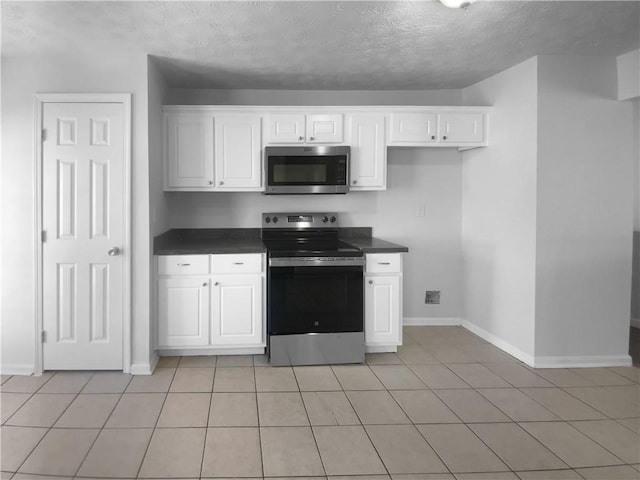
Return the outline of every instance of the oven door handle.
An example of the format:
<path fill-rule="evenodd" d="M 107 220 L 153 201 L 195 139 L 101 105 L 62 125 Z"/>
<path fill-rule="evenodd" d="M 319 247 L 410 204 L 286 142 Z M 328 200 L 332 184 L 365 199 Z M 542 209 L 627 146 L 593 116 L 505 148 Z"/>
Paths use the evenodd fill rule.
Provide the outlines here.
<path fill-rule="evenodd" d="M 320 258 L 313 260 L 309 260 L 307 259 L 303 260 L 292 258 L 269 258 L 269 268 L 290 267 L 307 267 L 311 268 L 322 267 L 332 268 L 341 267 L 364 267 L 364 257 L 354 257 L 347 260 L 333 261 L 327 261 Z"/>

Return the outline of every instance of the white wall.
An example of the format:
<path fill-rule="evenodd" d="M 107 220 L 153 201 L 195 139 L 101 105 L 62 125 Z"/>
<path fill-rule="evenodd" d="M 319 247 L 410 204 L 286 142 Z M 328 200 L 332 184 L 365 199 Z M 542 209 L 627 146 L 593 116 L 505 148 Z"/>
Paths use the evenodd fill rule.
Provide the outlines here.
<path fill-rule="evenodd" d="M 634 114 L 634 122 L 633 126 L 635 133 L 635 148 L 634 148 L 636 159 L 635 163 L 634 216 L 633 255 L 632 279 L 631 292 L 631 316 L 633 325 L 640 328 L 640 99 L 636 98 L 633 102 Z"/>
<path fill-rule="evenodd" d="M 462 233 L 464 318 L 473 330 L 483 334 L 522 359 L 532 360 L 534 352 L 535 289 L 536 174 L 537 150 L 537 59 L 533 58 L 463 90 L 463 103 L 473 105 L 493 105 L 493 112 L 489 118 L 490 148 L 467 151 L 463 155 L 463 186 Z"/>
<path fill-rule="evenodd" d="M 628 350 L 634 172 L 635 154 L 634 150 L 633 107 L 631 103 L 617 101 L 616 59 L 599 57 L 539 56 L 538 179 L 537 199 L 536 314 L 535 353 L 541 363 L 548 357 L 563 357 L 565 361 L 580 361 L 583 356 L 585 362 L 608 356 L 622 360 L 627 358 Z"/>
<path fill-rule="evenodd" d="M 388 190 L 379 192 L 351 192 L 347 195 L 293 196 L 266 196 L 259 193 L 167 193 L 171 213 L 170 222 L 171 228 L 193 228 L 260 227 L 261 213 L 268 211 L 337 211 L 342 213 L 342 226 L 371 226 L 375 236 L 407 246 L 410 253 L 405 254 L 404 273 L 404 317 L 459 317 L 461 301 L 461 257 L 460 248 L 461 164 L 460 154 L 455 149 L 414 149 L 390 148 L 388 154 Z M 424 290 L 442 290 L 441 305 L 424 305 Z M 420 204 L 425 205 L 425 217 L 416 217 L 416 207 Z"/>
<path fill-rule="evenodd" d="M 640 97 L 640 50 L 635 50 L 617 57 L 617 74 L 618 96 L 618 100 L 624 100 Z"/>
<path fill-rule="evenodd" d="M 308 90 L 204 90 L 171 89 L 167 103 L 178 105 L 202 104 L 219 105 L 315 105 L 319 106 L 346 105 L 431 105 L 435 106 L 444 105 L 459 105 L 461 92 L 457 90 L 408 90 L 404 91 L 392 90 L 364 91 Z"/>
<path fill-rule="evenodd" d="M 132 144 L 132 174 L 133 194 L 132 201 L 133 277 L 132 294 L 133 348 L 132 363 L 142 365 L 149 363 L 150 352 L 148 348 L 149 302 L 149 250 L 147 102 L 146 56 L 129 52 L 116 56 L 82 58 L 70 53 L 68 57 L 2 58 L 2 200 L 2 307 L 2 371 L 27 373 L 34 370 L 35 340 L 35 225 L 34 97 L 34 93 L 133 93 Z"/>
<path fill-rule="evenodd" d="M 153 254 L 153 240 L 155 236 L 167 230 L 169 223 L 169 214 L 167 201 L 162 189 L 163 183 L 162 173 L 163 155 L 163 123 L 162 106 L 165 102 L 168 94 L 168 87 L 162 75 L 157 68 L 153 57 L 149 56 L 147 59 L 148 103 L 149 183 L 149 200 L 150 230 L 148 239 L 149 243 L 150 271 L 149 325 L 148 348 L 152 352 L 156 342 L 158 325 L 157 320 L 158 297 L 157 270 Z M 155 364 L 155 358 L 152 358 L 151 364 Z"/>

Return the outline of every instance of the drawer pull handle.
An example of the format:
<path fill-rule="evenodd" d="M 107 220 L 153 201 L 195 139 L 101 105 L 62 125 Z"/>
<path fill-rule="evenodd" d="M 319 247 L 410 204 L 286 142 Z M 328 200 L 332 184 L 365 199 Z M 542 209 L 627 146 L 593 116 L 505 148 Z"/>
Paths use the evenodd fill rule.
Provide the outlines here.
<path fill-rule="evenodd" d="M 183 267 L 184 266 L 189 266 L 192 264 L 188 263 L 180 263 L 176 265 Z"/>
<path fill-rule="evenodd" d="M 234 265 L 244 265 L 244 262 L 233 262 Z"/>
<path fill-rule="evenodd" d="M 390 265 L 390 262 L 378 262 L 379 265 Z"/>

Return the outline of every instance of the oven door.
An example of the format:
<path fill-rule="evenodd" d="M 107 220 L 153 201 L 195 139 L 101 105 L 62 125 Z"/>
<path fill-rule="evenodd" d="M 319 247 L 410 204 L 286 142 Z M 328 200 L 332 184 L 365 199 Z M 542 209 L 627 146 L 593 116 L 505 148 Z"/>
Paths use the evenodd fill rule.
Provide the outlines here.
<path fill-rule="evenodd" d="M 269 335 L 284 335 L 318 333 L 363 332 L 363 286 L 363 266 L 271 266 L 269 270 L 268 289 L 268 327 Z"/>
<path fill-rule="evenodd" d="M 266 194 L 345 193 L 349 191 L 349 152 L 328 152 L 321 154 L 311 154 L 307 152 L 289 151 L 285 148 L 266 147 L 265 151 L 266 179 Z"/>

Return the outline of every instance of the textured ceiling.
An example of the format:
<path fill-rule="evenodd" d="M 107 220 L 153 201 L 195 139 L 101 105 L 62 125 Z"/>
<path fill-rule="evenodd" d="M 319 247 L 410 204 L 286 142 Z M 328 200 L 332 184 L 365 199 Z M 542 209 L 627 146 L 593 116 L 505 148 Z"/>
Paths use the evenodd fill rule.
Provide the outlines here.
<path fill-rule="evenodd" d="M 119 55 L 122 51 L 135 51 L 154 55 L 170 86 L 188 88 L 319 89 L 432 89 L 465 87 L 537 54 L 594 54 L 617 55 L 640 47 L 640 2 L 580 1 L 479 1 L 466 10 L 450 10 L 435 1 L 359 1 L 159 2 L 2 2 L 2 56 L 81 54 Z"/>

